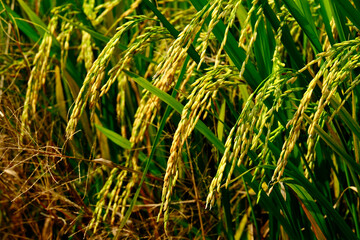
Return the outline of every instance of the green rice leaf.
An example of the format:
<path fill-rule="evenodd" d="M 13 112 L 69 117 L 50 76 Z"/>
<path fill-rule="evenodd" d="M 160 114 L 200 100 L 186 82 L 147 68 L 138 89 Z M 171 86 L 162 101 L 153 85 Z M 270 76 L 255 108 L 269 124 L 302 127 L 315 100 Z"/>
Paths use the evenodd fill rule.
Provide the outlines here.
<path fill-rule="evenodd" d="M 0 12 L 1 16 L 5 18 L 5 19 L 9 18 L 9 20 L 13 22 L 15 26 L 17 26 L 25 35 L 29 37 L 32 41 L 37 42 L 39 38 L 39 36 L 38 34 L 26 20 L 22 18 L 16 13 L 10 9 L 7 5 L 2 2 L 0 4 Z"/>
<path fill-rule="evenodd" d="M 310 195 L 306 190 L 305 188 L 300 185 L 291 183 L 287 181 L 283 182 L 290 187 L 296 194 L 296 196 L 299 200 L 300 204 L 304 211 L 307 217 L 311 224 L 313 232 L 314 232 L 317 239 L 326 240 L 329 236 L 324 235 L 329 232 L 326 226 L 324 216 L 321 212 L 313 198 Z"/>
<path fill-rule="evenodd" d="M 125 149 L 131 149 L 131 142 L 117 133 L 111 130 L 101 126 L 97 124 L 95 124 L 95 127 L 100 131 L 113 142 L 119 146 Z M 139 154 L 139 158 L 141 161 L 145 161 L 147 158 L 147 157 L 144 153 L 140 152 Z"/>
<path fill-rule="evenodd" d="M 316 53 L 322 52 L 322 47 L 317 33 L 316 32 L 314 22 L 312 18 L 310 18 L 311 16 L 312 15 L 308 16 L 310 11 L 310 10 L 307 9 L 308 14 L 306 15 L 302 14 L 302 12 L 295 3 L 291 0 L 284 0 L 284 2 L 287 8 L 297 21 L 297 22 L 301 27 L 305 34 L 306 34 L 313 45 L 316 51 Z"/>
<path fill-rule="evenodd" d="M 345 13 L 347 18 L 359 29 L 360 29 L 360 18 L 359 20 L 360 12 L 347 0 L 335 0 L 335 1 Z"/>
<path fill-rule="evenodd" d="M 125 149 L 130 149 L 131 147 L 131 143 L 125 138 L 115 132 L 101 126 L 97 124 L 95 124 L 95 127 L 108 137 L 109 139 L 119 146 Z"/>
<path fill-rule="evenodd" d="M 47 27 L 46 25 L 31 9 L 23 0 L 18 0 L 18 1 L 20 5 L 26 13 L 36 29 L 40 36 L 45 35 L 43 34 L 47 31 Z"/>
<path fill-rule="evenodd" d="M 331 44 L 331 45 L 335 44 L 335 40 L 333 36 L 331 28 L 329 19 L 332 19 L 331 4 L 330 6 L 329 0 L 320 0 L 320 7 L 321 5 L 320 12 L 323 19 L 323 24 L 324 22 L 326 32 L 328 37 Z"/>

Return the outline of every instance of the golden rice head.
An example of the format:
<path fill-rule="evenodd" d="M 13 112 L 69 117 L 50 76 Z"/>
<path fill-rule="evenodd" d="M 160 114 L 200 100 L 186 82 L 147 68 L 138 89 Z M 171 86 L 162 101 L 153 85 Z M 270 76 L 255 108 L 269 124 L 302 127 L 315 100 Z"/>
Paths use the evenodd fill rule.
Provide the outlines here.
<path fill-rule="evenodd" d="M 93 229 L 94 233 L 97 231 L 98 226 L 101 221 L 102 217 L 103 209 L 106 202 L 107 197 L 110 191 L 110 189 L 116 176 L 120 176 L 119 171 L 116 167 L 111 171 L 110 175 L 105 183 L 103 187 L 98 194 L 98 200 L 95 209 L 93 213 L 93 217 L 88 226 L 88 229 Z"/>
<path fill-rule="evenodd" d="M 130 179 L 126 185 L 124 191 L 120 195 L 120 190 L 122 186 L 123 178 L 117 180 L 117 190 L 115 194 L 115 198 L 113 204 L 113 210 L 111 218 L 111 223 L 112 225 L 115 221 L 115 215 L 118 211 L 119 208 L 121 208 L 120 214 L 122 219 L 125 214 L 126 206 L 126 204 L 134 186 L 136 185 L 137 179 L 138 178 L 137 173 L 133 172 L 132 171 Z M 141 169 L 140 168 L 137 164 L 138 156 L 138 152 L 131 154 L 130 155 L 127 159 L 126 164 L 127 167 L 131 167 L 135 170 L 133 171 L 138 171 Z M 109 206 L 111 205 L 109 202 Z"/>
<path fill-rule="evenodd" d="M 310 166 L 315 158 L 315 146 L 319 139 L 319 137 L 315 132 L 315 126 L 320 125 L 323 118 L 328 115 L 324 109 L 330 102 L 332 98 L 337 91 L 338 86 L 347 80 L 349 86 L 345 93 L 340 105 L 332 114 L 328 121 L 331 122 L 333 118 L 338 112 L 349 98 L 353 89 L 359 82 L 360 77 L 359 76 L 352 80 L 352 70 L 358 66 L 359 58 L 358 50 L 360 41 L 358 40 L 354 40 L 339 45 L 335 45 L 328 51 L 321 55 L 321 57 L 326 59 L 325 65 L 321 66 L 325 69 L 322 73 L 323 82 L 322 83 L 322 95 L 316 107 L 316 110 L 308 130 L 308 137 L 307 142 L 308 148 L 306 156 L 306 160 Z"/>
<path fill-rule="evenodd" d="M 101 82 L 105 75 L 105 70 L 109 62 L 113 55 L 115 49 L 120 39 L 124 32 L 131 28 L 135 25 L 144 20 L 145 17 L 139 16 L 131 19 L 126 23 L 118 28 L 116 34 L 112 37 L 93 64 L 87 74 L 77 97 L 75 101 L 74 108 L 71 114 L 66 130 L 66 135 L 68 139 L 71 139 L 74 133 L 79 119 L 87 104 L 89 97 L 92 96 L 90 100 L 92 108 L 99 97 L 99 90 Z"/>
<path fill-rule="evenodd" d="M 33 62 L 33 66 L 28 83 L 24 105 L 24 108 L 21 117 L 21 131 L 20 138 L 22 142 L 27 132 L 29 132 L 29 128 L 32 119 L 29 116 L 36 113 L 36 106 L 39 92 L 41 88 L 45 83 L 48 70 L 49 62 L 50 62 L 49 57 L 53 39 L 52 40 L 52 36 L 55 32 L 58 22 L 58 18 L 55 14 L 51 19 L 48 25 L 47 30 L 44 35 L 40 44 L 39 50 L 35 56 Z"/>
<path fill-rule="evenodd" d="M 113 25 L 113 26 L 118 24 L 119 23 L 125 18 L 131 16 L 133 13 L 138 7 L 142 1 L 143 0 L 137 0 L 133 2 L 128 9 L 121 14 L 120 17 L 118 17 L 116 21 Z M 117 4 L 121 3 L 123 1 L 116 0 Z M 105 12 L 104 10 L 103 14 Z M 99 21 L 98 19 L 97 21 Z"/>
<path fill-rule="evenodd" d="M 188 102 L 185 106 L 181 115 L 181 119 L 177 129 L 174 135 L 172 144 L 170 150 L 170 156 L 167 163 L 167 167 L 165 175 L 162 193 L 163 211 L 167 210 L 169 202 L 173 184 L 171 184 L 177 171 L 177 167 L 181 152 L 183 146 L 186 139 L 189 135 L 195 126 L 196 122 L 195 118 L 202 113 L 204 106 L 199 103 L 206 98 L 204 86 L 202 86 L 194 89 L 192 93 L 189 97 L 190 98 Z"/>
<path fill-rule="evenodd" d="M 308 68 L 312 65 L 325 60 L 311 82 L 310 82 L 306 91 L 301 100 L 297 110 L 292 119 L 288 122 L 287 127 L 292 126 L 290 132 L 288 139 L 284 142 L 281 154 L 277 164 L 272 180 L 275 181 L 275 180 L 279 181 L 284 171 L 287 161 L 287 159 L 292 151 L 299 136 L 305 113 L 308 109 L 311 101 L 312 94 L 316 86 L 321 86 L 321 96 L 316 104 L 315 111 L 311 116 L 311 122 L 308 131 L 308 136 L 307 143 L 308 147 L 306 157 L 306 159 L 311 167 L 315 156 L 315 145 L 319 138 L 315 132 L 315 126 L 320 124 L 320 123 L 328 113 L 325 112 L 325 107 L 330 104 L 336 93 L 338 86 L 346 81 L 352 80 L 350 76 L 353 69 L 357 68 L 359 56 L 358 52 L 360 40 L 356 39 L 336 44 L 329 50 L 318 55 L 318 58 L 311 62 L 298 72 L 301 72 Z M 354 81 L 350 81 L 348 90 L 346 95 L 342 102 L 343 105 L 347 98 L 350 97 L 351 89 L 359 83 L 359 78 L 355 78 Z M 342 105 L 334 111 L 328 122 L 332 121 L 332 118 L 340 109 Z M 305 173 L 305 175 L 308 175 L 307 169 Z M 323 78 L 322 82 L 319 81 Z"/>
<path fill-rule="evenodd" d="M 118 63 L 109 73 L 109 80 L 101 87 L 100 96 L 106 94 L 112 84 L 117 80 L 123 82 L 117 86 L 124 88 L 126 84 L 119 77 L 123 69 L 129 65 L 133 55 L 146 49 L 154 41 L 164 41 L 171 37 L 165 28 L 159 27 L 149 27 L 145 29 L 144 34 L 137 36 L 126 52 L 123 55 Z M 145 132 L 148 124 L 151 123 L 156 114 L 153 114 L 157 107 L 160 100 L 156 96 L 152 96 L 150 93 L 146 92 L 141 100 L 139 108 L 137 110 L 130 140 L 133 144 L 133 146 L 142 141 Z M 161 79 L 162 81 L 154 83 L 154 85 L 164 91 L 168 91 L 170 89 L 173 79 L 174 73 L 168 72 L 168 74 Z M 173 66 L 173 71 L 175 71 L 176 67 L 182 60 L 177 60 Z M 122 99 L 118 98 L 124 107 L 124 98 Z M 126 92 L 120 89 L 119 94 Z M 122 115 L 120 111 L 117 112 L 121 115 Z M 118 110 L 121 110 L 118 106 Z"/>
<path fill-rule="evenodd" d="M 138 35 L 128 47 L 126 51 L 122 55 L 122 56 L 116 65 L 110 70 L 109 74 L 109 78 L 107 82 L 103 85 L 100 92 L 100 96 L 102 96 L 108 92 L 112 84 L 117 80 L 123 69 L 130 65 L 133 55 L 134 55 L 143 51 L 154 41 L 166 44 L 161 41 L 171 38 L 169 33 L 166 28 L 162 27 L 152 26 L 150 27 L 146 27 L 143 34 Z"/>
<path fill-rule="evenodd" d="M 84 31 L 81 31 L 82 35 L 81 44 L 79 45 L 80 51 L 78 56 L 77 61 L 80 62 L 84 61 L 84 64 L 87 71 L 89 71 L 94 61 L 93 49 L 92 44 L 92 38 L 90 34 Z"/>
<path fill-rule="evenodd" d="M 123 73 L 124 74 L 120 74 L 118 84 L 118 91 L 116 105 L 116 110 L 118 122 L 120 124 L 119 128 L 120 126 L 121 135 L 126 138 L 127 134 L 126 133 L 126 128 L 125 109 L 125 93 L 126 93 L 125 89 L 127 81 L 127 78 L 125 74 Z"/>
<path fill-rule="evenodd" d="M 57 39 L 59 42 L 61 46 L 61 50 L 60 63 L 62 71 L 64 71 L 66 67 L 66 62 L 68 54 L 70 38 L 72 32 L 74 27 L 72 23 L 66 21 L 62 21 L 61 24 L 61 31 L 57 37 Z M 75 12 L 68 12 L 70 13 L 65 13 L 64 16 L 66 18 L 72 20 L 73 16 L 74 16 Z"/>
<path fill-rule="evenodd" d="M 162 192 L 162 201 L 161 210 L 159 213 L 159 218 L 162 213 L 166 214 L 164 215 L 165 224 L 169 216 L 167 216 L 170 202 L 171 194 L 175 185 L 179 170 L 179 164 L 181 160 L 181 154 L 183 146 L 186 140 L 190 135 L 194 129 L 200 117 L 204 115 L 205 110 L 209 110 L 210 103 L 216 96 L 219 87 L 229 87 L 236 84 L 234 81 L 227 81 L 226 78 L 237 76 L 238 72 L 234 73 L 231 71 L 229 66 L 223 66 L 216 69 L 208 69 L 208 73 L 194 82 L 191 86 L 192 90 L 188 97 L 188 101 L 181 114 L 181 119 L 174 135 L 172 144 L 170 150 L 170 154 L 167 165 Z"/>
<path fill-rule="evenodd" d="M 224 37 L 217 52 L 215 60 L 215 67 L 217 67 L 220 63 L 221 52 L 222 52 L 224 48 L 226 43 L 229 30 L 233 25 L 234 21 L 236 18 L 236 14 L 240 5 L 241 5 L 241 1 L 229 1 L 229 3 L 227 3 L 224 9 L 220 15 L 219 13 L 219 17 L 227 17 L 224 22 L 226 25 L 226 29 L 224 35 Z M 248 16 L 252 14 L 251 13 L 249 10 Z M 255 5 L 256 4 L 252 5 L 255 6 Z M 209 27 L 210 29 L 210 24 Z"/>
<path fill-rule="evenodd" d="M 203 10 L 196 14 L 195 18 L 190 22 L 173 42 L 167 51 L 166 57 L 160 62 L 157 68 L 156 73 L 153 77 L 153 85 L 163 91 L 166 92 L 170 90 L 174 83 L 174 76 L 178 67 L 183 64 L 187 55 L 187 51 L 190 47 L 196 35 L 205 19 L 202 18 L 204 13 L 209 13 Z M 133 146 L 135 146 L 142 141 L 143 137 L 148 125 L 151 124 L 156 114 L 160 101 L 158 97 L 153 95 L 146 91 L 137 110 L 130 140 Z"/>
<path fill-rule="evenodd" d="M 130 154 L 126 153 L 126 157 L 125 168 L 131 168 L 134 170 L 131 175 L 127 183 L 125 183 L 125 180 L 129 175 L 127 170 L 123 170 L 113 169 L 106 183 L 100 192 L 98 198 L 99 199 L 96 205 L 96 208 L 93 214 L 93 219 L 89 225 L 89 229 L 93 228 L 94 232 L 96 231 L 100 222 L 106 221 L 109 215 L 110 211 L 112 212 L 110 218 L 110 224 L 114 224 L 116 220 L 116 214 L 120 211 L 120 221 L 125 213 L 126 208 L 126 204 L 134 186 L 135 186 L 138 176 L 136 172 L 140 169 L 137 164 L 139 151 L 132 151 Z"/>
<path fill-rule="evenodd" d="M 81 31 L 82 37 L 81 42 L 79 46 L 80 51 L 78 55 L 77 61 L 80 62 L 84 61 L 84 64 L 87 71 L 89 71 L 94 61 L 93 48 L 93 43 L 92 38 L 90 33 L 83 31 Z M 95 5 L 95 1 L 93 0 L 85 0 L 83 3 L 83 10 L 86 16 L 93 22 L 96 17 L 96 13 L 94 10 Z"/>
<path fill-rule="evenodd" d="M 115 220 L 115 216 L 118 211 L 119 207 L 121 207 L 121 216 L 124 216 L 125 205 L 130 194 L 132 189 L 136 182 L 136 174 L 133 172 L 129 182 L 125 184 L 125 179 L 128 175 L 128 171 L 124 170 L 119 170 L 115 167 L 111 172 L 109 177 L 101 190 L 98 194 L 98 200 L 95 209 L 93 213 L 93 217 L 87 229 L 93 229 L 94 232 L 96 232 L 100 223 L 107 220 L 107 219 L 111 210 L 110 223 L 114 224 Z M 125 167 L 129 168 L 133 164 L 133 169 L 138 170 L 139 168 L 134 160 L 130 164 L 129 158 L 131 161 L 132 157 L 130 155 L 125 163 Z M 133 158 L 137 158 L 137 156 L 133 156 Z"/>
<path fill-rule="evenodd" d="M 211 15 L 211 19 L 208 25 L 207 31 L 203 40 L 201 44 L 200 61 L 198 65 L 198 67 L 199 69 L 201 65 L 205 59 L 206 52 L 209 42 L 209 38 L 215 26 L 221 18 L 221 14 L 222 0 L 214 0 L 210 6 L 208 11 L 203 14 L 208 15 L 209 15 L 210 11 L 212 13 Z"/>

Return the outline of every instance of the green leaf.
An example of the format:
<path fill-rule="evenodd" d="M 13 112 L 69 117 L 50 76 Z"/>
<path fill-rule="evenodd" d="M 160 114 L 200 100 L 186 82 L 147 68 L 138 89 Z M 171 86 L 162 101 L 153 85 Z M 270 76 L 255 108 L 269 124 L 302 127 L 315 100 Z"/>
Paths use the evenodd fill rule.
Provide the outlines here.
<path fill-rule="evenodd" d="M 332 45 L 336 44 L 335 43 L 335 40 L 333 36 L 330 24 L 330 20 L 328 20 L 333 18 L 331 11 L 331 6 L 329 2 L 329 0 L 320 0 L 320 6 L 321 6 L 320 10 L 321 10 L 320 12 L 323 19 L 323 24 L 324 22 L 326 32 L 328 37 L 331 44 Z"/>
<path fill-rule="evenodd" d="M 318 53 L 322 52 L 322 47 L 317 33 L 316 32 L 313 19 L 306 16 L 302 14 L 302 12 L 295 3 L 291 0 L 284 0 L 284 2 L 287 8 L 296 20 L 313 45 L 316 51 L 316 53 Z"/>
<path fill-rule="evenodd" d="M 20 5 L 26 13 L 27 14 L 29 18 L 32 22 L 40 36 L 45 35 L 43 34 L 47 31 L 47 27 L 44 23 L 30 8 L 23 0 L 18 0 L 18 1 Z"/>
<path fill-rule="evenodd" d="M 329 2 L 331 6 L 333 18 L 335 22 L 336 28 L 339 35 L 340 41 L 344 41 L 348 40 L 349 29 L 347 25 L 346 24 L 347 18 L 342 15 L 342 11 L 341 7 L 336 4 L 336 1 L 333 1 L 329 0 Z"/>
<path fill-rule="evenodd" d="M 125 138 L 113 131 L 96 124 L 95 123 L 96 128 L 100 131 L 113 142 L 119 146 L 125 149 L 131 149 L 131 142 Z M 145 161 L 147 158 L 147 157 L 144 153 L 140 152 L 139 154 L 139 158 L 141 161 Z"/>
<path fill-rule="evenodd" d="M 341 8 L 346 14 L 346 16 L 359 30 L 360 28 L 360 18 L 359 20 L 360 12 L 347 0 L 335 0 L 335 1 Z"/>
<path fill-rule="evenodd" d="M 339 110 L 340 104 L 336 99 L 337 98 L 332 97 L 330 102 L 331 106 L 335 109 L 339 109 L 338 115 L 341 119 L 351 131 L 352 132 L 359 138 L 360 138 L 360 127 L 358 123 L 354 120 L 350 114 L 345 108 L 346 107 L 341 107 Z"/>
<path fill-rule="evenodd" d="M 300 185 L 291 183 L 287 181 L 283 182 L 290 187 L 296 194 L 296 196 L 299 200 L 300 204 L 302 207 L 307 217 L 310 222 L 317 239 L 325 240 L 326 239 L 327 239 L 324 234 L 329 232 L 326 226 L 325 219 L 313 198 L 310 195 L 306 190 L 305 188 Z"/>
<path fill-rule="evenodd" d="M 103 127 L 99 125 L 95 124 L 96 128 L 100 131 L 112 141 L 119 146 L 125 149 L 131 149 L 131 142 L 129 141 L 125 138 L 115 132 Z"/>

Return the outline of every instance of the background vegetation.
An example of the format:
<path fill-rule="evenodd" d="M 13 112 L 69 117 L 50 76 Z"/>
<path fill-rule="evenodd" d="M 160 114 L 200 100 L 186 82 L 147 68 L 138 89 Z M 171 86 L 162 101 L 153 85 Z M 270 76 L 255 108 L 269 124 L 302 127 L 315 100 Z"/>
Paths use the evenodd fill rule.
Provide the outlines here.
<path fill-rule="evenodd" d="M 146 0 L 86 0 L 48 1 L 0 0 L 0 169 L 0 235 L 5 239 L 165 239 L 360 239 L 359 206 L 359 146 L 360 82 L 359 53 L 360 1 L 340 0 L 245 0 L 241 1 L 225 0 L 152 1 Z"/>

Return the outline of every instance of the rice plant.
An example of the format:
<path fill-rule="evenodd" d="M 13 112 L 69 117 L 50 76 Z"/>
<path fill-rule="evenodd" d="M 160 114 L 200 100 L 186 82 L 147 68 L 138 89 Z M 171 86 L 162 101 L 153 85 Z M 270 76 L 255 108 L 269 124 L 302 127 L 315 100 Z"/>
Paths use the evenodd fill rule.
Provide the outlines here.
<path fill-rule="evenodd" d="M 222 0 L 155 1 L 143 0 L 90 0 L 48 1 L 0 0 L 0 125 L 1 186 L 0 235 L 7 239 L 168 239 L 360 239 L 359 148 L 360 129 L 359 122 L 360 45 L 359 28 L 360 3 L 349 0 L 244 0 L 240 1 Z"/>

